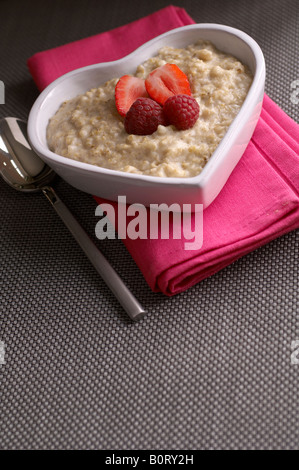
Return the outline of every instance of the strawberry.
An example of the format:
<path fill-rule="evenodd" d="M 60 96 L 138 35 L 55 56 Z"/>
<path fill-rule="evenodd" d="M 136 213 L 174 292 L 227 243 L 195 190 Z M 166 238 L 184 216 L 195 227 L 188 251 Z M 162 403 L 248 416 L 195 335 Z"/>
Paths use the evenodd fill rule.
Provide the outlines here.
<path fill-rule="evenodd" d="M 191 95 L 191 91 L 189 82 L 187 77 L 181 69 L 177 65 L 168 63 L 159 67 L 151 72 L 148 76 L 145 81 L 145 86 L 148 93 L 151 98 L 159 103 L 163 105 L 167 99 L 171 96 L 179 94 Z"/>
<path fill-rule="evenodd" d="M 135 102 L 137 98 L 142 97 L 149 97 L 145 87 L 145 82 L 142 78 L 135 77 L 128 75 L 123 75 L 119 80 L 116 85 L 115 90 L 115 99 L 116 107 L 118 111 L 121 116 L 125 116 L 131 105 Z"/>

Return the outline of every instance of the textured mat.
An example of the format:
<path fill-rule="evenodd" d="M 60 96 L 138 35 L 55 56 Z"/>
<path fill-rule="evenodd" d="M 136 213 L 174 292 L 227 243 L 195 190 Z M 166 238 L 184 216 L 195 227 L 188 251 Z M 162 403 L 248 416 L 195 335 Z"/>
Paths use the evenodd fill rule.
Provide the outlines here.
<path fill-rule="evenodd" d="M 149 312 L 143 322 L 131 323 L 43 196 L 17 193 L 0 180 L 1 223 L 0 228 L 0 340 L 5 348 L 5 364 L 0 365 L 1 392 L 0 448 L 197 449 L 278 449 L 298 449 L 299 392 L 298 385 L 299 364 L 291 364 L 291 342 L 299 339 L 298 232 L 293 232 L 252 253 L 186 292 L 170 299 L 152 293 L 120 240 L 95 241 Z M 4 0 L 1 4 L 0 55 L 0 78 L 5 84 L 5 105 L 0 105 L 0 117 L 10 115 L 25 118 L 38 93 L 26 67 L 26 59 L 35 52 L 107 30 L 141 17 L 167 5 L 166 1 L 113 1 L 106 5 L 97 0 L 52 2 Z M 267 70 L 266 92 L 299 123 L 299 105 L 291 99 L 292 83 L 299 78 L 299 12 L 296 0 L 282 1 L 177 1 L 196 21 L 222 23 L 243 29 L 258 41 L 265 55 Z M 95 229 L 95 203 L 91 197 L 74 189 L 58 178 L 55 186 L 59 195 L 92 237 Z"/>

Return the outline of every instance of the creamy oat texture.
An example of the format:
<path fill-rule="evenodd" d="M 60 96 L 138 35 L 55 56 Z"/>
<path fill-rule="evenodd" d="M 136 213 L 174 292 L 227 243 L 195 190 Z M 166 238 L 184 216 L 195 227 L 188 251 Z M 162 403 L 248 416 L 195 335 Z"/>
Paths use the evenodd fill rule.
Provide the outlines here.
<path fill-rule="evenodd" d="M 225 134 L 232 121 L 237 114 L 249 90 L 252 80 L 252 76 L 248 68 L 235 58 L 219 51 L 208 41 L 199 41 L 183 49 L 177 49 L 170 47 L 163 47 L 156 56 L 149 59 L 137 68 L 136 76 L 146 78 L 152 70 L 167 63 L 174 63 L 188 76 L 193 97 L 198 101 L 200 108 L 200 116 L 193 128 L 179 132 L 174 126 L 159 126 L 156 132 L 148 136 L 128 135 L 124 129 L 123 118 L 117 113 L 114 97 L 115 86 L 119 78 L 114 78 L 103 85 L 93 89 L 62 104 L 56 114 L 50 119 L 47 131 L 47 137 L 49 148 L 59 155 L 83 162 L 119 171 L 163 177 L 191 177 L 199 174 Z"/>

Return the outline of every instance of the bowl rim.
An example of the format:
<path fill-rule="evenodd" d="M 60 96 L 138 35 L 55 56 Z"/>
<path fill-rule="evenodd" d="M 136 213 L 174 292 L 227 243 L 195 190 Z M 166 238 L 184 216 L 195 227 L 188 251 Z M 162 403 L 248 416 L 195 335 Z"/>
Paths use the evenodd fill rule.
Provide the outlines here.
<path fill-rule="evenodd" d="M 98 63 L 78 68 L 66 73 L 59 77 L 47 86 L 40 94 L 34 103 L 30 111 L 28 119 L 28 137 L 31 144 L 38 154 L 44 156 L 47 160 L 54 161 L 56 166 L 65 167 L 70 167 L 85 171 L 114 177 L 118 177 L 155 184 L 178 185 L 183 186 L 192 184 L 203 188 L 207 181 L 212 175 L 215 164 L 215 160 L 221 161 L 225 156 L 225 147 L 229 145 L 229 141 L 235 130 L 246 115 L 248 105 L 258 92 L 260 88 L 264 86 L 265 78 L 265 62 L 262 50 L 255 40 L 246 33 L 236 28 L 216 23 L 197 23 L 179 27 L 166 32 L 146 42 L 127 55 L 117 60 L 113 61 Z M 225 134 L 203 169 L 199 174 L 192 177 L 170 177 L 164 178 L 156 176 L 138 174 L 109 169 L 102 167 L 64 157 L 53 152 L 40 141 L 37 130 L 39 113 L 42 111 L 43 103 L 51 92 L 58 86 L 65 81 L 76 75 L 91 69 L 100 69 L 109 66 L 122 64 L 160 40 L 184 31 L 191 31 L 194 30 L 213 30 L 231 34 L 241 40 L 248 45 L 252 52 L 255 59 L 256 68 L 253 77 L 253 81 L 245 99 L 238 113 L 227 130 Z"/>

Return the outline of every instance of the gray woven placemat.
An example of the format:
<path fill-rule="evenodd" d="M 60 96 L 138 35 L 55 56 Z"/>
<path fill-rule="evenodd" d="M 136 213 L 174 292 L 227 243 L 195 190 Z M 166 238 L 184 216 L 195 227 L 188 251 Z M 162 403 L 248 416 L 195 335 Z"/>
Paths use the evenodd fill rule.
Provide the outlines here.
<path fill-rule="evenodd" d="M 0 339 L 5 345 L 5 365 L 0 366 L 1 385 L 0 448 L 196 449 L 261 448 L 298 449 L 299 392 L 298 383 L 299 365 L 291 364 L 291 342 L 299 338 L 298 317 L 299 302 L 298 283 L 298 232 L 292 232 L 259 249 L 184 293 L 171 299 L 152 293 L 120 240 L 96 242 L 149 312 L 144 320 L 136 324 L 131 323 L 42 195 L 24 195 L 11 189 L 0 180 L 1 221 L 0 230 L 1 269 L 0 292 Z M 1 1 L 0 56 L 0 78 L 5 84 L 6 105 L 0 105 L 0 117 L 10 115 L 25 118 L 38 93 L 26 67 L 26 59 L 35 52 L 107 30 L 141 17 L 167 5 L 166 1 L 111 1 L 108 6 L 94 0 L 37 2 Z M 299 13 L 297 1 L 195 1 L 178 1 L 197 22 L 224 23 L 244 30 L 256 39 L 264 51 L 267 67 L 267 93 L 291 116 L 299 122 L 299 105 L 291 102 L 291 83 L 299 77 Z M 57 192 L 92 237 L 95 229 L 95 203 L 89 195 L 81 193 L 58 179 L 56 185 Z"/>

